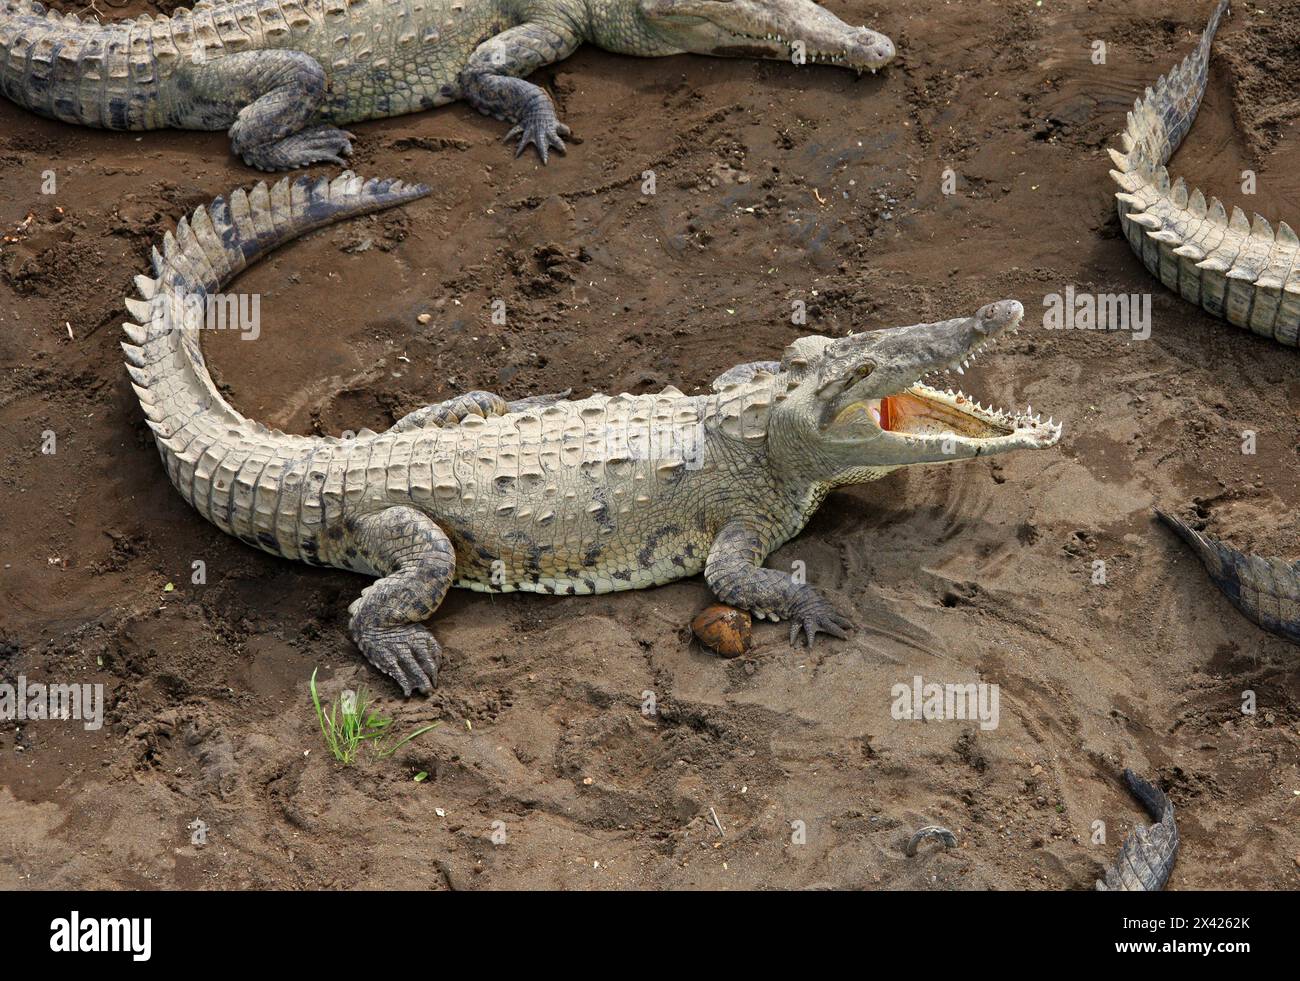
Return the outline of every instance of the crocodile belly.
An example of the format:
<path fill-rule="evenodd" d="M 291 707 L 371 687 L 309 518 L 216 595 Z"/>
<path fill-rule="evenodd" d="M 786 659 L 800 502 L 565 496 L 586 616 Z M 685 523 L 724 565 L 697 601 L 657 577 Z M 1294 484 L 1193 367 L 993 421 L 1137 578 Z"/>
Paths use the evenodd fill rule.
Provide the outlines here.
<path fill-rule="evenodd" d="M 634 536 L 590 534 L 578 536 L 540 536 L 531 530 L 517 529 L 497 537 L 457 542 L 457 586 L 483 592 L 507 592 L 520 591 L 564 595 L 594 594 L 649 587 L 662 584 L 702 572 L 709 546 L 702 536 L 670 521 L 651 525 L 646 535 Z"/>

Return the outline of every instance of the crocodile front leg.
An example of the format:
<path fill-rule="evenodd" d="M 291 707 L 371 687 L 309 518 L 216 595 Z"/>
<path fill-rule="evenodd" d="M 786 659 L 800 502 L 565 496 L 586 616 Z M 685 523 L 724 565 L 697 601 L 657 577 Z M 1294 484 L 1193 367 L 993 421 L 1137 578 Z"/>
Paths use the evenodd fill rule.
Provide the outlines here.
<path fill-rule="evenodd" d="M 303 52 L 288 50 L 255 50 L 229 55 L 210 62 L 187 65 L 176 72 L 176 104 L 171 113 L 175 126 L 212 130 L 228 126 L 232 149 L 247 165 L 266 171 L 286 170 L 323 162 L 344 165 L 352 151 L 350 134 L 329 125 L 311 125 L 324 101 L 327 84 L 325 72 L 317 61 Z"/>
<path fill-rule="evenodd" d="M 370 662 L 397 682 L 407 697 L 414 691 L 426 693 L 436 685 L 442 647 L 419 623 L 431 616 L 442 602 L 455 576 L 455 552 L 449 539 L 431 518 L 414 508 L 397 506 L 347 521 L 340 548 L 354 551 L 376 575 L 383 577 L 365 589 L 349 608 L 351 636 Z"/>
<path fill-rule="evenodd" d="M 725 603 L 749 610 L 756 616 L 776 620 L 791 619 L 790 643 L 796 644 L 801 631 L 806 634 L 808 646 L 812 646 L 816 633 L 821 632 L 843 639 L 852 624 L 839 613 L 811 586 L 795 582 L 791 576 L 762 566 L 766 552 L 759 534 L 745 521 L 735 521 L 728 524 L 715 538 L 706 563 L 705 579 L 717 597 Z"/>
<path fill-rule="evenodd" d="M 582 39 L 570 28 L 531 22 L 515 26 L 487 40 L 477 48 L 460 74 L 462 96 L 481 112 L 514 124 L 504 139 L 519 137 L 515 156 L 532 143 L 545 164 L 552 148 L 562 153 L 567 150 L 562 138 L 569 135 L 569 128 L 558 121 L 552 102 L 543 90 L 522 78 L 538 68 L 564 59 L 580 45 Z"/>

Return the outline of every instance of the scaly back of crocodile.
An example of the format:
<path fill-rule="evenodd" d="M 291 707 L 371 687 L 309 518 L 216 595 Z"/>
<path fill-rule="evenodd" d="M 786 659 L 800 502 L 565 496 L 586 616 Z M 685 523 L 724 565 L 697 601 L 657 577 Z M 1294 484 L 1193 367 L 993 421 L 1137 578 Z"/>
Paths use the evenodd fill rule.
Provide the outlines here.
<path fill-rule="evenodd" d="M 26 109 L 66 122 L 120 130 L 154 129 L 181 123 L 203 129 L 201 118 L 177 118 L 186 111 L 184 92 L 167 90 L 162 84 L 182 67 L 209 64 L 243 52 L 288 49 L 311 55 L 330 75 L 333 81 L 326 112 L 332 119 L 347 120 L 393 115 L 429 107 L 418 99 L 412 79 L 420 76 L 450 84 L 498 15 L 495 4 L 468 5 L 452 0 L 233 0 L 175 9 L 169 16 L 144 16 L 106 23 L 49 10 L 36 0 L 0 0 L 0 92 Z M 390 84 L 380 87 L 365 79 L 386 74 Z"/>
<path fill-rule="evenodd" d="M 1109 151 L 1117 169 L 1110 172 L 1122 190 L 1116 195 L 1121 225 L 1132 247 L 1150 271 L 1168 287 L 1215 316 L 1293 347 L 1300 342 L 1300 238 L 1284 221 L 1275 229 L 1261 215 L 1250 219 L 1236 206 L 1230 214 L 1219 200 L 1189 188 L 1183 178 L 1171 179 L 1166 165 L 1193 124 L 1206 86 L 1211 47 L 1218 28 L 1229 7 L 1229 0 L 1220 0 L 1196 50 L 1135 103 L 1122 138 L 1125 152 Z"/>

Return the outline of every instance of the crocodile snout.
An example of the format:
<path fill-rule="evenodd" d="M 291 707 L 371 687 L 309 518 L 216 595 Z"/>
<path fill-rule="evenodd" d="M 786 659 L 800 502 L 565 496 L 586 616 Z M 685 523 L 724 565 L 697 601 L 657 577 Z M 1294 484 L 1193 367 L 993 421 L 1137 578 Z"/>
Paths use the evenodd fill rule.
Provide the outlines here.
<path fill-rule="evenodd" d="M 896 49 L 891 39 L 868 29 L 862 28 L 863 38 L 862 42 L 865 46 L 867 59 L 878 66 L 882 66 L 892 61 L 896 55 Z"/>
<path fill-rule="evenodd" d="M 991 335 L 1016 324 L 1023 318 L 1024 309 L 1021 303 L 1015 300 L 1003 300 L 983 306 L 976 314 L 976 326 L 980 333 L 987 335 Z"/>

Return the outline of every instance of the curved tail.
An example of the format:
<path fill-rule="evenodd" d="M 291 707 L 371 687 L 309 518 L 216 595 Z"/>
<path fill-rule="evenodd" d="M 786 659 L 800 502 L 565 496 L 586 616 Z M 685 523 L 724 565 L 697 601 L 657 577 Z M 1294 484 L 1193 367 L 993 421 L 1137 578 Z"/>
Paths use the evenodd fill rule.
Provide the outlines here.
<path fill-rule="evenodd" d="M 261 183 L 247 193 L 241 189 L 198 209 L 164 237 L 162 250 L 153 249 L 154 277 L 135 277 L 142 299 L 127 298 L 126 306 L 137 323 L 125 323 L 127 368 L 172 482 L 197 510 L 227 533 L 273 553 L 313 562 L 327 477 L 336 473 L 328 464 L 364 446 L 366 441 L 284 435 L 243 417 L 222 398 L 208 372 L 201 349 L 200 331 L 220 307 L 219 290 L 243 269 L 277 247 L 315 228 L 407 202 L 429 193 L 427 186 L 363 179 L 347 171 L 335 179 L 287 178 L 270 188 Z"/>
<path fill-rule="evenodd" d="M 1116 195 L 1121 225 L 1135 253 L 1165 286 L 1217 317 L 1289 346 L 1300 346 L 1300 237 L 1283 221 L 1276 229 L 1258 213 L 1252 219 L 1235 206 L 1230 213 L 1220 200 L 1188 187 L 1182 179 L 1172 180 L 1165 166 L 1193 123 L 1206 87 L 1211 44 L 1230 3 L 1220 0 L 1196 50 L 1135 103 L 1122 138 L 1125 152 L 1109 150 L 1117 168 L 1110 173 L 1121 189 Z"/>
<path fill-rule="evenodd" d="M 1291 563 L 1279 558 L 1268 558 L 1246 554 L 1231 548 L 1215 538 L 1193 529 L 1180 518 L 1155 508 L 1155 514 L 1189 544 L 1201 560 L 1213 580 L 1237 608 L 1248 618 L 1264 629 L 1300 644 L 1300 563 Z"/>
<path fill-rule="evenodd" d="M 1123 771 L 1123 778 L 1130 791 L 1141 803 L 1155 823 L 1149 827 L 1138 825 L 1125 841 L 1116 862 L 1105 870 L 1105 878 L 1096 882 L 1097 891 L 1159 891 L 1166 885 L 1174 865 L 1180 840 L 1174 818 L 1174 807 L 1163 791 L 1128 768 Z"/>
<path fill-rule="evenodd" d="M 1197 48 L 1166 76 L 1162 76 L 1154 87 L 1146 90 L 1144 97 L 1137 100 L 1128 116 L 1124 140 L 1126 147 L 1125 163 L 1145 166 L 1152 171 L 1168 163 L 1194 122 L 1206 88 L 1212 43 L 1219 27 L 1230 6 L 1230 0 L 1219 0 Z"/>

